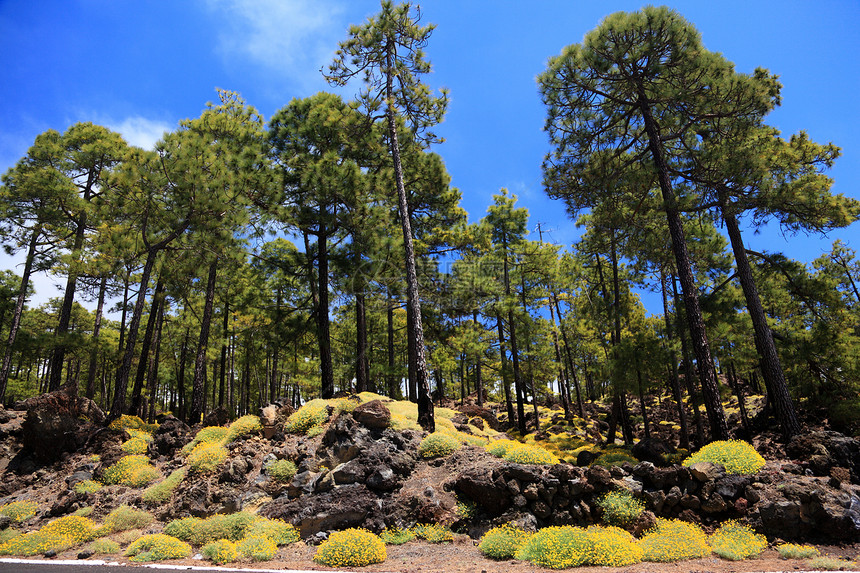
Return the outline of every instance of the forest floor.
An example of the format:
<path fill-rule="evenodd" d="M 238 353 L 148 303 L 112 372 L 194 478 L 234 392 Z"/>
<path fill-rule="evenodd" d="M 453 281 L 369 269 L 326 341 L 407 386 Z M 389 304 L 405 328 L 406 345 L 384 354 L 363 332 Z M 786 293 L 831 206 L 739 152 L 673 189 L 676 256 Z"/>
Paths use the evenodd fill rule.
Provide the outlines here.
<path fill-rule="evenodd" d="M 479 552 L 476 543 L 466 536 L 458 536 L 454 543 L 442 544 L 431 544 L 424 541 L 413 541 L 403 545 L 387 545 L 388 556 L 385 562 L 364 567 L 350 568 L 351 571 L 374 573 L 524 573 L 549 572 L 554 570 L 538 567 L 526 561 L 507 560 L 497 561 L 488 559 Z M 706 558 L 669 563 L 641 563 L 617 568 L 601 567 L 579 567 L 572 570 L 577 573 L 713 573 L 794 572 L 817 571 L 805 560 L 782 560 L 775 549 L 767 549 L 758 557 L 742 561 L 728 561 L 712 555 Z M 251 569 L 317 571 L 339 571 L 337 569 L 320 565 L 312 561 L 316 550 L 314 546 L 299 542 L 279 549 L 274 560 L 261 563 L 240 562 L 219 566 L 225 569 Z M 817 546 L 821 554 L 853 562 L 841 571 L 860 571 L 860 544 L 838 546 Z M 210 562 L 192 559 L 159 562 L 161 566 L 181 568 L 188 567 L 214 567 Z M 105 561 L 122 565 L 137 565 L 124 557 L 108 556 Z M 75 560 L 76 550 L 57 555 L 58 559 Z"/>

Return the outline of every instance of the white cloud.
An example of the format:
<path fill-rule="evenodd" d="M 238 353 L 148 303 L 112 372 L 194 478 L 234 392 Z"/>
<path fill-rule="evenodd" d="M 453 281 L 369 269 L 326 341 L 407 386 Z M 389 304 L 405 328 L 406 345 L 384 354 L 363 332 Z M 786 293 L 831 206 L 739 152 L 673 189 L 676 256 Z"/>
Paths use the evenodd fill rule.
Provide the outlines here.
<path fill-rule="evenodd" d="M 105 121 L 104 124 L 108 128 L 121 134 L 128 143 L 135 146 L 150 150 L 154 147 L 155 143 L 163 137 L 164 133 L 172 130 L 174 127 L 163 121 L 153 120 L 138 116 L 132 116 L 124 119 L 118 122 L 112 121 Z"/>
<path fill-rule="evenodd" d="M 345 31 L 337 16 L 343 12 L 343 7 L 331 0 L 208 0 L 207 4 L 212 10 L 223 14 L 228 25 L 227 29 L 220 34 L 220 50 L 225 58 L 243 55 L 264 66 L 297 80 L 315 83 L 322 80 L 317 71 L 330 60 L 338 41 L 344 36 Z"/>

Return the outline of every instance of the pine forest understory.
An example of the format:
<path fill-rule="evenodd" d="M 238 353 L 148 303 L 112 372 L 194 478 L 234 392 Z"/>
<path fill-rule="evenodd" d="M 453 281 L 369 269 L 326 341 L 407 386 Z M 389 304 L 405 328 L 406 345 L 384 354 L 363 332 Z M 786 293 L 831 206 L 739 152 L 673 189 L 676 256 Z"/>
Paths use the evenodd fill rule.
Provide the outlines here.
<path fill-rule="evenodd" d="M 550 146 L 543 164 L 544 191 L 563 205 L 583 234 L 574 245 L 557 245 L 528 230 L 528 207 L 502 188 L 481 218 L 470 222 L 460 204 L 462 190 L 453 188 L 443 160 L 445 145 L 432 129 L 444 119 L 449 95 L 426 84 L 433 26 L 420 24 L 413 6 L 384 3 L 380 15 L 351 30 L 323 75 L 334 86 L 354 88 L 354 101 L 326 92 L 290 101 L 268 120 L 237 93 L 226 91 L 147 150 L 129 146 L 118 133 L 90 122 L 43 132 L 1 182 L 0 224 L 3 246 L 25 263 L 0 275 L 0 334 L 3 340 L 0 399 L 5 404 L 59 389 L 96 401 L 111 422 L 128 413 L 152 421 L 167 411 L 193 425 L 214 409 L 232 420 L 275 402 L 297 408 L 309 400 L 369 392 L 417 403 L 421 428 L 434 431 L 434 405 L 472 398 L 481 407 L 491 405 L 520 437 L 539 429 L 538 407 L 557 407 L 566 419 L 587 418 L 599 442 L 630 444 L 670 424 L 676 444 L 690 451 L 709 442 L 774 430 L 786 441 L 808 424 L 824 425 L 853 436 L 860 431 L 860 258 L 841 240 L 810 264 L 744 246 L 745 233 L 766 222 L 796 235 L 796 240 L 857 222 L 859 201 L 833 192 L 828 170 L 841 154 L 836 144 L 815 142 L 804 132 L 782 136 L 766 117 L 780 102 L 781 83 L 767 69 L 741 74 L 722 55 L 705 49 L 694 26 L 665 7 L 611 15 L 581 41 L 552 57 L 538 80 Z M 61 295 L 38 307 L 27 306 L 33 274 L 46 271 L 66 282 Z M 636 292 L 657 293 L 663 306 L 646 310 Z"/>

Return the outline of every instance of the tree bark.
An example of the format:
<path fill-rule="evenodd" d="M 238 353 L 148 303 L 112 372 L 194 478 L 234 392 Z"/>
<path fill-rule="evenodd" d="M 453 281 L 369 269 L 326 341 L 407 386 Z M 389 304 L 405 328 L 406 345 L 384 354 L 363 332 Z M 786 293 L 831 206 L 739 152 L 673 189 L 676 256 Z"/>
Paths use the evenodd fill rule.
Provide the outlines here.
<path fill-rule="evenodd" d="M 142 342 L 142 346 L 136 374 L 135 383 L 133 387 L 129 411 L 131 413 L 146 418 L 141 412 L 145 405 L 142 396 L 143 387 L 149 361 L 148 359 L 152 345 L 158 314 L 158 310 L 163 298 L 164 288 L 164 284 L 159 276 L 156 286 L 144 335 Z"/>
<path fill-rule="evenodd" d="M 87 376 L 87 383 L 85 393 L 86 398 L 92 400 L 95 392 L 95 382 L 97 371 L 98 343 L 103 313 L 103 308 L 106 290 L 107 280 L 107 274 L 101 278 L 98 297 L 97 307 L 95 316 L 93 333 L 91 339 L 92 349 L 91 347 Z"/>
<path fill-rule="evenodd" d="M 203 314 L 201 318 L 201 328 L 195 362 L 195 367 L 192 390 L 191 407 L 189 413 L 189 421 L 193 424 L 199 423 L 204 413 L 205 403 L 206 357 L 211 321 L 213 310 L 218 261 L 217 258 L 210 263 L 207 284 Z"/>

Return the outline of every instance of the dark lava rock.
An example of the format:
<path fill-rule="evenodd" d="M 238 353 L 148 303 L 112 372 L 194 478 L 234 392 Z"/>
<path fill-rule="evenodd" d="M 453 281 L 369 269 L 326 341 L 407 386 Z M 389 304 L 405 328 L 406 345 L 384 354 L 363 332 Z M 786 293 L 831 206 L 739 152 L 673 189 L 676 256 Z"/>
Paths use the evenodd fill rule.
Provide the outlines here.
<path fill-rule="evenodd" d="M 212 426 L 222 426 L 226 424 L 230 421 L 230 413 L 224 408 L 217 408 L 204 416 L 202 425 L 203 427 Z"/>
<path fill-rule="evenodd" d="M 390 425 L 391 413 L 381 400 L 373 400 L 358 406 L 353 410 L 352 415 L 355 420 L 370 429 L 382 429 L 386 428 Z"/>
<path fill-rule="evenodd" d="M 283 519 L 297 527 L 303 539 L 322 531 L 337 530 L 360 526 L 379 532 L 384 526 L 384 513 L 378 502 L 379 498 L 362 484 L 352 484 L 339 487 L 333 491 L 311 496 L 304 496 L 292 500 L 279 498 L 260 507 L 259 514 L 265 517 Z"/>
<path fill-rule="evenodd" d="M 793 437 L 786 447 L 786 452 L 791 458 L 809 463 L 810 467 L 815 475 L 829 476 L 831 467 L 842 467 L 850 469 L 852 483 L 860 483 L 860 440 L 849 437 L 834 431 L 818 431 Z"/>
<path fill-rule="evenodd" d="M 155 455 L 164 455 L 171 456 L 192 440 L 191 429 L 185 422 L 169 414 L 162 420 L 158 428 L 153 435 L 153 439 L 149 447 Z"/>
<path fill-rule="evenodd" d="M 663 466 L 667 464 L 668 457 L 676 452 L 676 448 L 672 444 L 665 440 L 654 437 L 644 438 L 638 442 L 632 447 L 631 452 L 634 457 L 641 461 L 647 461 L 659 466 Z"/>
<path fill-rule="evenodd" d="M 78 447 L 79 433 L 85 423 L 78 418 L 78 402 L 64 389 L 27 399 L 20 404 L 27 412 L 22 425 L 22 440 L 25 448 L 32 452 L 39 460 L 50 462 L 58 460 L 64 452 L 71 451 Z M 96 406 L 86 405 L 86 410 L 102 412 Z M 85 397 L 78 401 L 86 401 Z"/>

